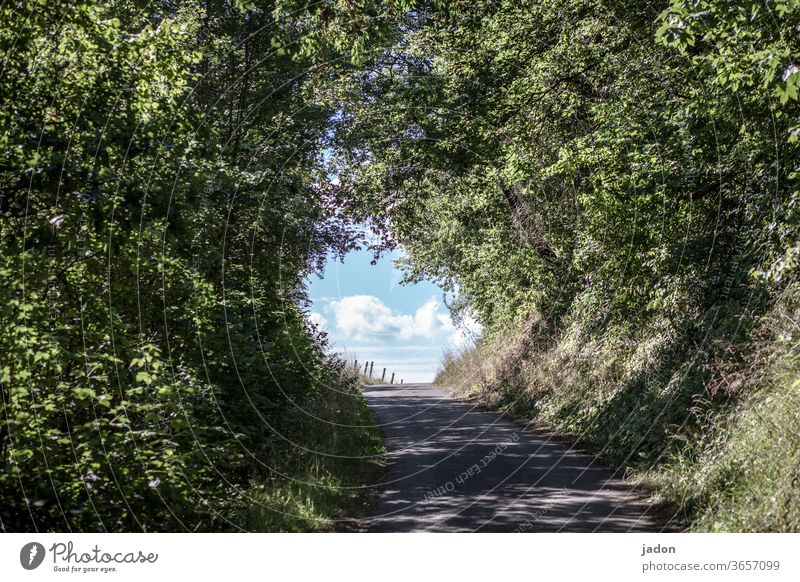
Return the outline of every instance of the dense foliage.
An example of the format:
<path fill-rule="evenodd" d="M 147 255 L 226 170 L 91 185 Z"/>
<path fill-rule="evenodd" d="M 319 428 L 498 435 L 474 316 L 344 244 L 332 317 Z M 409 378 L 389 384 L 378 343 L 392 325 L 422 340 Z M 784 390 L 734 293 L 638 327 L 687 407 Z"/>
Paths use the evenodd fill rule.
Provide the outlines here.
<path fill-rule="evenodd" d="M 398 32 L 391 46 L 375 48 L 368 63 L 339 86 L 335 163 L 345 204 L 384 235 L 384 246 L 403 245 L 410 279 L 433 278 L 450 290 L 455 313 L 476 316 L 485 327 L 483 346 L 464 367 L 452 360 L 440 380 L 482 393 L 496 405 L 537 416 L 577 435 L 619 464 L 649 471 L 676 459 L 696 467 L 680 476 L 694 483 L 677 494 L 680 508 L 689 520 L 706 511 L 720 516 L 721 498 L 760 509 L 743 520 L 707 521 L 707 527 L 782 529 L 796 527 L 800 506 L 792 478 L 800 470 L 796 429 L 796 303 L 792 286 L 797 275 L 800 142 L 800 4 L 796 0 L 631 2 L 608 0 L 550 0 L 534 2 L 478 1 L 422 4 L 397 16 Z M 735 453 L 724 448 L 746 429 L 725 418 L 760 407 L 778 391 L 787 414 L 778 425 L 775 448 L 755 439 Z M 752 459 L 783 456 L 784 472 L 753 494 L 745 477 L 763 471 Z M 717 461 L 725 456 L 742 464 L 741 472 Z"/>
<path fill-rule="evenodd" d="M 536 311 L 558 318 L 587 295 L 617 311 L 684 309 L 687 300 L 707 307 L 725 288 L 718 279 L 738 256 L 738 270 L 746 275 L 750 266 L 769 268 L 796 239 L 794 211 L 796 200 L 798 46 L 794 36 L 800 10 L 795 2 L 781 2 L 774 8 L 751 2 L 710 2 L 709 9 L 677 1 L 661 14 L 649 3 L 577 0 L 534 3 L 500 2 L 451 3 L 447 11 L 432 9 L 407 15 L 398 45 L 376 55 L 369 68 L 344 87 L 339 132 L 343 189 L 355 198 L 367 216 L 388 214 L 392 239 L 410 249 L 412 277 L 434 277 L 453 290 L 490 326 Z"/>
<path fill-rule="evenodd" d="M 291 7 L 267 2 L 258 7 L 213 0 L 182 2 L 84 0 L 64 3 L 19 0 L 0 7 L 0 257 L 0 390 L 0 526 L 7 530 L 180 530 L 313 528 L 314 511 L 302 507 L 309 499 L 335 511 L 352 493 L 319 496 L 315 490 L 343 485 L 381 445 L 354 382 L 340 363 L 325 355 L 325 338 L 305 322 L 305 278 L 330 253 L 345 253 L 356 241 L 327 194 L 320 154 L 330 114 L 314 97 L 313 61 L 299 49 L 300 33 L 280 20 Z"/>
<path fill-rule="evenodd" d="M 689 519 L 713 529 L 790 529 L 800 522 L 797 376 L 800 122 L 800 2 L 796 0 L 674 0 L 657 3 L 619 0 L 323 1 L 16 1 L 0 7 L 0 278 L 0 390 L 0 517 L 3 529 L 216 529 L 305 527 L 302 502 L 318 479 L 334 488 L 363 466 L 346 458 L 377 451 L 374 429 L 341 364 L 324 355 L 325 338 L 304 321 L 304 278 L 332 252 L 342 254 L 358 243 L 353 223 L 368 222 L 382 239 L 375 252 L 402 244 L 409 280 L 432 279 L 445 287 L 455 316 L 475 316 L 486 329 L 479 350 L 449 364 L 442 378 L 490 396 L 494 404 L 559 425 L 658 487 Z M 342 498 L 328 494 L 322 504 L 337 507 Z M 280 506 L 296 514 L 283 520 Z"/>

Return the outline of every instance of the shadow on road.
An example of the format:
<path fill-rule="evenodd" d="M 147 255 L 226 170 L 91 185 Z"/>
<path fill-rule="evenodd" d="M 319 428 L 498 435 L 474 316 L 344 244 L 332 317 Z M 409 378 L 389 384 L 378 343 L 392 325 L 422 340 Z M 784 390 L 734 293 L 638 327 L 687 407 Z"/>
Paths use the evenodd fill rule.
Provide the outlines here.
<path fill-rule="evenodd" d="M 363 525 L 368 531 L 385 532 L 431 531 L 444 532 L 478 531 L 483 532 L 605 532 L 660 531 L 651 507 L 624 482 L 596 463 L 590 456 L 573 451 L 549 436 L 477 410 L 428 384 L 365 386 L 364 393 L 385 435 L 390 464 L 383 491 Z"/>

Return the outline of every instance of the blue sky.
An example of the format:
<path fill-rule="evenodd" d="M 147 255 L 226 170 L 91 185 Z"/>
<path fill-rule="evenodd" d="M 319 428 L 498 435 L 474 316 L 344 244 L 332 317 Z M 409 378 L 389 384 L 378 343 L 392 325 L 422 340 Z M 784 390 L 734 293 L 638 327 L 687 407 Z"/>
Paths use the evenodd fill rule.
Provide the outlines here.
<path fill-rule="evenodd" d="M 360 361 L 374 361 L 376 371 L 387 367 L 387 376 L 395 371 L 397 380 L 402 379 L 406 382 L 431 382 L 440 365 L 444 348 L 464 345 L 467 332 L 455 328 L 443 300 L 443 291 L 438 287 L 428 282 L 410 285 L 399 285 L 403 275 L 393 264 L 401 255 L 397 252 L 386 255 L 374 266 L 370 264 L 373 256 L 369 250 L 349 252 L 343 263 L 334 259 L 329 260 L 322 278 L 312 276 L 309 282 L 310 297 L 312 301 L 310 319 L 321 326 L 329 335 L 334 349 Z"/>

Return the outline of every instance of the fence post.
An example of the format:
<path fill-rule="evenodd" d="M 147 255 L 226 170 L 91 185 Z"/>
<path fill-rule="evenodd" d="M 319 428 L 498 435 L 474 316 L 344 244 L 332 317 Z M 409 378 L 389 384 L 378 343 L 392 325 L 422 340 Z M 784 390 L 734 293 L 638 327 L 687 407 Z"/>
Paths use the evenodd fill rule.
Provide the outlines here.
<path fill-rule="evenodd" d="M 358 362 L 357 358 L 355 361 L 354 359 L 354 368 L 357 372 L 359 369 Z"/>
<path fill-rule="evenodd" d="M 385 381 L 386 373 L 386 368 L 383 368 L 383 372 L 381 377 L 381 381 L 383 382 Z"/>
<path fill-rule="evenodd" d="M 390 384 L 393 384 L 394 382 L 395 373 L 393 372 L 391 377 Z"/>
<path fill-rule="evenodd" d="M 400 384 L 403 384 L 404 382 L 404 381 L 402 378 L 400 381 Z"/>
<path fill-rule="evenodd" d="M 371 363 L 370 361 L 369 372 L 369 377 L 372 378 L 374 362 L 373 360 Z"/>
<path fill-rule="evenodd" d="M 367 373 L 368 366 L 368 362 L 365 362 L 364 371 L 364 375 L 368 374 Z"/>

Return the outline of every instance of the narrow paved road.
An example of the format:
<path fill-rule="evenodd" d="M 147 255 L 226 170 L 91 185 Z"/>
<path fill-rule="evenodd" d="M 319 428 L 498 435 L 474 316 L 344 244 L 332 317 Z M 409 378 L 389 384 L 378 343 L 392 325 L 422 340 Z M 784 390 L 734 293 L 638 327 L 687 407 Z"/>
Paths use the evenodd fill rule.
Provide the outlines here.
<path fill-rule="evenodd" d="M 366 386 L 364 393 L 384 433 L 391 463 L 383 489 L 363 527 L 369 531 L 389 532 L 424 531 L 455 532 L 541 531 L 618 532 L 659 530 L 647 504 L 609 471 L 597 465 L 590 456 L 570 451 L 568 447 L 535 430 L 525 429 L 504 419 L 475 410 L 470 404 L 455 399 L 428 384 Z"/>

